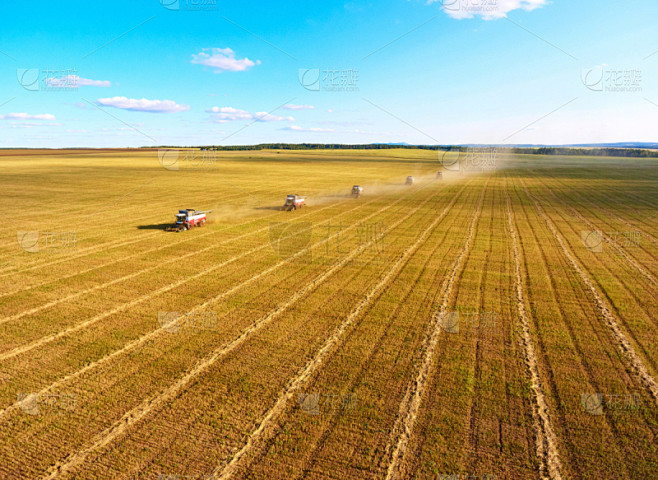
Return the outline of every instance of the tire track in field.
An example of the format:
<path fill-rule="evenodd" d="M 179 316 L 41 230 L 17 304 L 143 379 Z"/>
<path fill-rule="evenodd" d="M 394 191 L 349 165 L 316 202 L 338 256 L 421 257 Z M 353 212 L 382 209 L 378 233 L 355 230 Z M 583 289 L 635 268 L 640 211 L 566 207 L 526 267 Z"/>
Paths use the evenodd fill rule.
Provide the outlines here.
<path fill-rule="evenodd" d="M 455 282 L 462 269 L 466 256 L 470 252 L 489 180 L 488 178 L 480 196 L 479 201 L 468 228 L 466 241 L 457 258 L 453 263 L 449 274 L 445 279 L 441 288 L 441 296 L 439 310 L 436 320 L 433 318 L 428 327 L 425 337 L 423 349 L 422 361 L 416 377 L 408 387 L 399 408 L 396 421 L 391 433 L 391 439 L 385 449 L 385 458 L 392 450 L 391 459 L 387 471 L 386 479 L 401 478 L 401 472 L 414 426 L 416 422 L 423 395 L 432 365 L 436 346 L 441 335 L 440 321 L 447 309 Z"/>
<path fill-rule="evenodd" d="M 82 375 L 121 355 L 136 349 L 165 332 L 168 325 L 165 325 L 160 328 L 150 332 L 134 340 L 123 347 L 100 359 L 87 365 L 83 368 L 58 380 L 40 391 L 39 394 L 45 394 Z M 192 309 L 190 313 L 198 311 L 213 303 L 215 303 L 256 281 L 277 268 L 291 262 L 295 258 L 304 254 L 313 248 L 329 241 L 343 233 L 356 227 L 355 224 L 311 246 L 284 260 L 260 273 L 253 276 L 240 284 Z M 411 194 L 408 194 L 389 205 L 360 220 L 360 223 L 384 212 L 403 200 Z M 20 402 L 18 402 L 0 411 L 0 419 L 16 409 L 20 406 Z M 252 251 L 242 254 L 242 256 L 251 255 Z M 416 212 L 420 207 L 417 207 L 412 213 Z M 421 206 L 427 203 L 428 199 Z M 258 250 L 263 247 L 257 247 Z"/>
<path fill-rule="evenodd" d="M 618 252 L 620 256 L 624 258 L 628 264 L 634 268 L 648 280 L 654 288 L 658 285 L 658 280 L 633 258 L 622 248 L 606 233 L 598 229 L 592 222 L 585 218 L 582 214 L 572 207 L 559 200 L 553 191 L 548 186 L 544 184 L 544 188 L 548 191 L 552 198 L 558 200 L 562 205 L 570 210 L 574 215 L 591 229 L 595 231 L 599 231 L 606 242 Z M 548 204 L 549 207 L 555 208 Z"/>
<path fill-rule="evenodd" d="M 17 320 L 26 316 L 31 315 L 65 302 L 79 298 L 91 293 L 136 277 L 149 272 L 153 271 L 170 264 L 178 263 L 183 259 L 192 257 L 204 252 L 215 249 L 227 243 L 249 236 L 267 231 L 269 227 L 268 225 L 257 230 L 240 235 L 236 237 L 230 238 L 195 251 L 167 260 L 161 261 L 154 265 L 129 274 L 75 293 L 65 297 L 60 297 L 55 300 L 4 318 L 0 318 L 0 325 L 8 322 Z M 181 242 L 175 243 L 154 249 L 159 250 L 177 245 L 189 240 L 186 239 Z M 308 213 L 307 215 L 321 211 L 328 208 L 332 208 L 334 204 Z M 219 233 L 214 231 L 203 234 L 205 236 Z M 200 238 L 198 236 L 188 239 Z M 126 260 L 123 257 L 120 261 Z M 149 252 L 144 252 L 142 255 Z"/>
<path fill-rule="evenodd" d="M 481 412 L 482 389 L 475 389 L 469 401 L 468 417 L 468 427 L 465 432 L 468 437 L 468 446 L 465 450 L 471 454 L 469 471 L 476 471 L 478 459 L 482 455 L 480 452 Z M 489 273 L 489 265 L 492 249 L 494 225 L 497 202 L 496 192 L 493 192 L 489 206 L 490 214 L 487 220 L 489 227 L 487 231 L 487 244 L 485 248 L 485 255 L 478 282 L 478 311 L 482 312 L 486 311 L 485 299 Z M 473 372 L 474 384 L 482 384 L 483 351 L 486 347 L 481 346 L 482 341 L 481 326 L 478 325 L 475 341 L 474 364 Z M 424 438 L 420 443 L 422 449 L 425 444 Z M 478 237 L 479 223 L 474 237 Z"/>
<path fill-rule="evenodd" d="M 557 438 L 552 425 L 548 403 L 545 396 L 539 371 L 538 363 L 531 335 L 529 317 L 525 307 L 526 297 L 524 293 L 523 274 L 521 266 L 521 258 L 518 235 L 514 223 L 514 215 L 511 205 L 511 200 L 506 186 L 506 200 L 508 227 L 513 250 L 515 287 L 516 293 L 516 302 L 521 328 L 524 350 L 525 361 L 530 378 L 534 401 L 532 405 L 533 426 L 536 433 L 537 449 L 537 455 L 540 461 L 540 473 L 543 478 L 548 478 L 552 480 L 562 480 L 562 468 L 557 443 Z"/>
<path fill-rule="evenodd" d="M 563 254 L 577 273 L 590 292 L 598 310 L 605 322 L 608 326 L 622 354 L 627 360 L 632 371 L 639 377 L 640 381 L 647 389 L 653 397 L 656 404 L 658 404 L 658 385 L 652 375 L 650 374 L 641 358 L 636 353 L 631 343 L 621 329 L 615 317 L 590 278 L 570 252 L 563 237 L 557 230 L 555 226 L 543 209 L 535 196 L 530 193 L 521 179 L 521 184 L 528 197 L 531 198 L 537 210 L 558 243 Z"/>
<path fill-rule="evenodd" d="M 301 373 L 289 381 L 285 390 L 279 397 L 273 407 L 268 410 L 257 429 L 250 436 L 243 448 L 223 467 L 217 467 L 213 473 L 212 478 L 226 479 L 232 477 L 259 441 L 265 437 L 270 436 L 274 427 L 271 425 L 284 411 L 289 400 L 293 396 L 324 362 L 340 341 L 342 337 L 360 315 L 365 310 L 380 296 L 383 291 L 397 276 L 413 255 L 424 242 L 438 224 L 448 213 L 461 193 L 466 187 L 465 185 L 430 225 L 400 257 L 386 274 L 365 297 L 350 313 L 344 322 L 336 328 L 312 360 L 308 362 Z"/>
<path fill-rule="evenodd" d="M 417 212 L 433 197 L 428 198 L 399 220 L 368 242 L 363 244 L 354 250 L 347 256 L 300 289 L 287 301 L 263 317 L 254 322 L 231 341 L 221 346 L 159 395 L 151 398 L 129 411 L 119 420 L 98 435 L 93 444 L 83 450 L 70 455 L 51 467 L 45 479 L 54 479 L 60 475 L 68 472 L 85 461 L 89 454 L 108 445 L 124 433 L 133 425 L 170 400 L 187 387 L 193 379 L 204 372 L 222 358 L 244 343 L 253 335 L 265 326 L 270 323 L 346 265 L 371 244 L 377 241 L 384 235 L 398 226 Z M 364 218 L 369 219 L 392 207 L 392 204 Z M 463 190 L 463 187 L 453 199 L 453 203 Z M 407 195 L 394 203 L 399 202 L 408 196 Z M 332 236 L 339 236 L 344 230 Z M 292 257 L 281 263 L 288 263 Z M 306 252 L 301 250 L 296 256 Z M 202 308 L 206 303 L 197 307 Z M 329 239 L 325 239 L 317 245 Z M 350 229 L 357 226 L 353 225 Z"/>

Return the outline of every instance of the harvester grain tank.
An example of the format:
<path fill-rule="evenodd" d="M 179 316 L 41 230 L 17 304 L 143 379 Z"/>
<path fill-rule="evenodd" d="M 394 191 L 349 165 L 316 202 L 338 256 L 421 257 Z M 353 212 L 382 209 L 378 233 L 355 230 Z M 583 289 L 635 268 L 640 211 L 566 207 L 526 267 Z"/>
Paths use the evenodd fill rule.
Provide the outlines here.
<path fill-rule="evenodd" d="M 351 196 L 357 198 L 358 198 L 362 195 L 363 191 L 363 188 L 360 186 L 356 185 L 352 187 Z"/>
<path fill-rule="evenodd" d="M 305 204 L 305 198 L 297 194 L 290 194 L 292 195 L 287 195 L 285 203 L 282 208 L 283 210 L 288 211 L 296 210 L 298 208 L 302 208 Z"/>
<path fill-rule="evenodd" d="M 414 177 L 412 176 L 408 176 L 405 183 L 407 185 L 413 185 L 414 183 Z"/>
<path fill-rule="evenodd" d="M 212 212 L 210 211 L 198 211 L 194 209 L 179 210 L 179 212 L 176 216 L 176 223 L 167 228 L 167 231 L 174 231 L 176 232 L 185 231 L 195 227 L 203 226 L 207 220 L 207 214 Z"/>

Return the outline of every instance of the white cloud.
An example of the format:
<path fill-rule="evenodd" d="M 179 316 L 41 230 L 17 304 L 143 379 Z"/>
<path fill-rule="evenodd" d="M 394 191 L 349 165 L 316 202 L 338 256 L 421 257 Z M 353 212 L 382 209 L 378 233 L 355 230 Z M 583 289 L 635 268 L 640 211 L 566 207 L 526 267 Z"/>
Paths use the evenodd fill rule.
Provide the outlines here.
<path fill-rule="evenodd" d="M 324 133 L 329 133 L 334 132 L 336 131 L 332 129 L 314 128 L 306 128 L 295 125 L 290 126 L 282 128 L 281 130 L 283 130 L 301 132 Z"/>
<path fill-rule="evenodd" d="M 96 100 L 96 104 L 102 106 L 107 106 L 132 111 L 155 113 L 175 113 L 190 110 L 189 105 L 179 105 L 171 100 L 149 100 L 145 98 L 139 99 L 131 99 L 124 97 L 114 97 L 110 98 L 103 98 Z"/>
<path fill-rule="evenodd" d="M 260 112 L 252 113 L 244 110 L 236 109 L 232 107 L 213 107 L 205 111 L 210 114 L 211 112 L 213 121 L 217 123 L 225 123 L 233 121 L 251 120 L 267 122 L 284 121 L 295 121 L 293 116 L 283 117 L 270 114 L 266 112 Z"/>
<path fill-rule="evenodd" d="M 472 18 L 479 16 L 486 20 L 492 20 L 506 17 L 507 13 L 514 10 L 521 9 L 528 11 L 534 10 L 548 4 L 548 0 L 429 0 L 428 3 L 439 3 L 444 11 L 450 16 L 457 19 Z"/>
<path fill-rule="evenodd" d="M 76 75 L 67 75 L 60 77 L 53 77 L 45 79 L 46 84 L 51 87 L 58 88 L 77 88 L 81 86 L 108 87 L 111 87 L 111 82 L 103 80 L 95 80 L 83 78 Z"/>
<path fill-rule="evenodd" d="M 192 63 L 207 66 L 215 69 L 215 73 L 220 73 L 224 71 L 234 71 L 232 72 L 244 71 L 256 65 L 260 65 L 262 63 L 258 60 L 254 62 L 247 58 L 239 59 L 235 57 L 235 53 L 232 49 L 228 48 L 223 49 L 219 48 L 213 48 L 211 49 L 204 49 L 199 54 L 193 55 Z M 211 54 L 205 53 L 210 50 Z"/>
<path fill-rule="evenodd" d="M 32 115 L 25 113 L 8 113 L 10 114 L 0 115 L 0 119 L 17 120 L 56 120 L 55 116 L 51 114 L 40 114 Z"/>
<path fill-rule="evenodd" d="M 310 110 L 315 109 L 315 106 L 311 105 L 301 105 L 287 104 L 282 107 L 283 109 L 288 110 Z"/>

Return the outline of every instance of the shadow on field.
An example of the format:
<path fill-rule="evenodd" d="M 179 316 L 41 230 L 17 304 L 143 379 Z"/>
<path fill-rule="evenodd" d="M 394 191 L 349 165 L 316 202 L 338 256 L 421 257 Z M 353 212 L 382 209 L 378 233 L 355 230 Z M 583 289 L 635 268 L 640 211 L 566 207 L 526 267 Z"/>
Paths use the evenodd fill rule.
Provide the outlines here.
<path fill-rule="evenodd" d="M 279 211 L 283 210 L 281 206 L 264 206 L 262 207 L 254 207 L 255 210 L 264 210 Z"/>
<path fill-rule="evenodd" d="M 166 224 L 142 225 L 138 226 L 137 228 L 141 230 L 164 230 L 168 227 L 171 226 L 171 222 Z"/>

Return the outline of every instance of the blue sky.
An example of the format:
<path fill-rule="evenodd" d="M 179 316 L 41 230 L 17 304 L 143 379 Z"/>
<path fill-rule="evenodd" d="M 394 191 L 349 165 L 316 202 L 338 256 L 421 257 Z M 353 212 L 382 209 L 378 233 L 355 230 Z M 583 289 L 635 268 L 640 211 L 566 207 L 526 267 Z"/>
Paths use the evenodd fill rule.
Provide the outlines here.
<path fill-rule="evenodd" d="M 166 145 L 247 144 L 270 142 L 356 143 L 397 142 L 432 144 L 485 143 L 542 143 L 553 144 L 626 141 L 656 141 L 658 113 L 658 2 L 647 0 L 624 2 L 608 0 L 396 0 L 333 2 L 234 2 L 223 0 L 115 0 L 111 2 L 3 2 L 0 8 L 0 147 L 113 147 Z"/>

